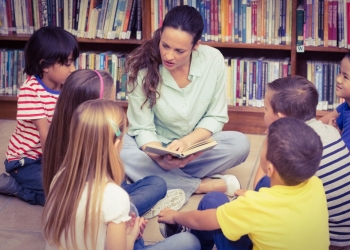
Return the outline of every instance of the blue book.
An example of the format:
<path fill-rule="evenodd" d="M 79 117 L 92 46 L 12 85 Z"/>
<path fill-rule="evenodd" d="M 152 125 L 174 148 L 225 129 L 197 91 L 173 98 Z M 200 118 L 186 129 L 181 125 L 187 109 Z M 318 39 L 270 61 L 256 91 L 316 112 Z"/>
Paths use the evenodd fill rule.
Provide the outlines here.
<path fill-rule="evenodd" d="M 242 15 L 242 42 L 245 43 L 246 43 L 246 23 L 247 19 L 246 10 L 247 4 L 246 0 L 243 0 L 242 3 L 241 8 L 242 12 L 241 17 Z"/>
<path fill-rule="evenodd" d="M 262 99 L 262 95 L 263 95 L 262 91 L 263 73 L 263 63 L 264 57 L 260 57 L 257 61 L 256 73 L 257 85 L 257 92 L 256 97 L 257 103 L 257 107 L 262 107 L 263 105 L 263 103 L 261 103 Z"/>
<path fill-rule="evenodd" d="M 204 0 L 203 0 L 200 2 L 200 6 L 199 11 L 202 17 L 204 25 L 203 32 L 201 38 L 202 41 L 206 41 L 207 32 L 206 27 L 206 20 L 205 5 Z"/>
<path fill-rule="evenodd" d="M 233 28 L 234 40 L 232 40 L 236 43 L 240 42 L 239 41 L 239 19 L 240 21 L 239 14 L 239 0 L 232 0 L 235 2 L 233 3 L 234 9 L 234 23 Z"/>
<path fill-rule="evenodd" d="M 12 92 L 13 79 L 12 81 L 13 75 L 13 54 L 14 54 L 13 50 L 8 50 L 8 54 L 7 69 L 8 74 L 7 77 L 7 81 L 8 83 L 7 88 L 7 92 L 5 93 L 12 95 L 13 91 Z"/>
<path fill-rule="evenodd" d="M 211 4 L 210 0 L 205 0 L 205 9 L 206 23 L 204 24 L 206 27 L 206 32 L 207 36 L 205 41 L 211 41 L 211 31 L 210 26 L 211 28 L 211 21 L 210 23 L 211 18 L 210 13 Z"/>
<path fill-rule="evenodd" d="M 322 105 L 323 87 L 323 63 L 320 61 L 315 61 L 314 64 L 314 83 L 319 95 L 317 108 L 318 110 L 322 110 Z"/>

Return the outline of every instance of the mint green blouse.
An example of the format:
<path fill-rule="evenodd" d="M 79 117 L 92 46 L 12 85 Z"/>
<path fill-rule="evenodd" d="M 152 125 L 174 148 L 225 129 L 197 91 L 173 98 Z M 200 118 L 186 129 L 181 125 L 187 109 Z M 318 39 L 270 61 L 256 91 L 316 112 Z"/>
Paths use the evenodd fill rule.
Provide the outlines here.
<path fill-rule="evenodd" d="M 128 107 L 127 114 L 129 122 L 128 134 L 135 137 L 137 145 L 141 147 L 145 144 L 156 141 L 164 144 L 168 144 L 175 139 L 179 139 L 190 133 L 197 128 L 203 128 L 215 133 L 220 132 L 228 119 L 226 95 L 226 86 L 227 72 L 222 54 L 217 49 L 204 45 L 200 45 L 197 51 L 193 51 L 188 79 L 192 82 L 184 88 L 180 88 L 168 70 L 161 65 L 159 67 L 159 71 L 163 82 L 159 85 L 157 89 L 160 94 L 160 98 L 156 100 L 156 104 L 151 108 L 148 107 L 148 102 L 140 109 L 146 98 L 142 88 L 142 81 L 146 73 L 146 70 L 139 71 L 137 79 L 137 85 L 133 92 L 128 94 Z M 128 86 L 128 92 L 133 88 Z"/>

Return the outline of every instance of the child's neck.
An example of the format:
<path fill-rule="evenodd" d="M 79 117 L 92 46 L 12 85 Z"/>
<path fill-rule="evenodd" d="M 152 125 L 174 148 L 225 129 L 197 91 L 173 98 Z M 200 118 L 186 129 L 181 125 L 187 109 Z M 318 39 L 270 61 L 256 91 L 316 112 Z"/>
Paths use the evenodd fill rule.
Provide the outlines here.
<path fill-rule="evenodd" d="M 270 177 L 270 185 L 271 187 L 277 185 L 279 185 L 286 186 L 285 182 L 282 180 L 278 173 L 275 174 L 271 176 Z"/>

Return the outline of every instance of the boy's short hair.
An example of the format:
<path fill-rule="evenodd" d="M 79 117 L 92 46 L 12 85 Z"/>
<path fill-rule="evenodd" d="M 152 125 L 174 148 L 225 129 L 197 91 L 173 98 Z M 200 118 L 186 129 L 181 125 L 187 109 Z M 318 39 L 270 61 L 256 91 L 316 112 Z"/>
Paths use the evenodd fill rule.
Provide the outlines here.
<path fill-rule="evenodd" d="M 316 117 L 316 109 L 318 102 L 318 93 L 316 89 L 314 84 L 313 84 L 305 78 L 300 76 L 290 76 L 288 77 L 280 78 L 268 84 L 267 87 L 270 90 L 274 92 L 271 98 L 270 104 L 275 114 L 279 112 L 289 117 L 293 117 L 306 121 Z"/>
<path fill-rule="evenodd" d="M 315 131 L 301 120 L 291 117 L 284 117 L 273 122 L 268 128 L 267 141 L 267 148 L 266 159 L 272 163 L 286 185 L 298 185 L 314 175 L 318 169 L 322 156 L 323 148 L 321 140 Z"/>
<path fill-rule="evenodd" d="M 25 46 L 24 52 L 25 60 L 25 67 L 24 72 L 28 75 L 39 75 L 42 79 L 43 69 L 58 63 L 62 65 L 68 62 L 68 58 L 71 53 L 74 61 L 79 55 L 79 47 L 78 43 L 76 39 L 72 34 L 65 30 L 59 27 L 50 26 L 46 26 L 39 29 L 32 34 Z"/>

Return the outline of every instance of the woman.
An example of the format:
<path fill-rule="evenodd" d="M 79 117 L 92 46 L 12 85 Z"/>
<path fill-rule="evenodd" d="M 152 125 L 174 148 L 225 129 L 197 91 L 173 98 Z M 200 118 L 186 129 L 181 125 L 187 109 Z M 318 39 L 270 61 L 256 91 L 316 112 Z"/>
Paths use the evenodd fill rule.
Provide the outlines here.
<path fill-rule="evenodd" d="M 243 162 L 249 153 L 250 143 L 246 136 L 238 132 L 226 131 L 222 133 L 222 128 L 228 120 L 226 97 L 226 70 L 222 54 L 216 49 L 200 44 L 200 40 L 203 29 L 203 21 L 201 15 L 195 8 L 185 5 L 172 8 L 165 17 L 162 27 L 155 32 L 152 39 L 146 42 L 129 55 L 126 61 L 126 69 L 129 74 L 128 97 L 129 102 L 128 109 L 129 128 L 121 154 L 128 176 L 135 181 L 149 175 L 158 175 L 166 181 L 168 188 L 182 188 L 186 194 L 186 201 L 194 193 L 207 193 L 211 191 L 219 191 L 231 195 L 240 187 L 237 178 L 231 175 L 217 175 L 212 178 L 205 178 L 224 171 Z M 142 152 L 147 145 L 166 145 L 170 149 L 182 151 L 193 143 L 212 137 L 219 143 L 214 149 L 193 155 L 183 159 L 174 158 L 169 155 L 163 157 L 149 153 Z M 142 161 L 142 168 L 138 163 Z"/>

